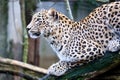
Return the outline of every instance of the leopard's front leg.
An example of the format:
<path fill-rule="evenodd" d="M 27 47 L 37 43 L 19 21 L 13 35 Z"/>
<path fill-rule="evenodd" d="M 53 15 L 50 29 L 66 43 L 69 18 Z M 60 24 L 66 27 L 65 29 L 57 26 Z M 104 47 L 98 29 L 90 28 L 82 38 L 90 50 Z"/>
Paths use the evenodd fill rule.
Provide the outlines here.
<path fill-rule="evenodd" d="M 48 74 L 55 75 L 56 76 L 60 76 L 64 74 L 65 74 L 66 71 L 71 68 L 77 65 L 77 63 L 70 62 L 64 61 L 60 61 L 52 65 L 48 68 Z"/>
<path fill-rule="evenodd" d="M 69 68 L 68 62 L 64 61 L 60 61 L 52 65 L 48 68 L 48 74 L 59 76 L 64 74 Z"/>

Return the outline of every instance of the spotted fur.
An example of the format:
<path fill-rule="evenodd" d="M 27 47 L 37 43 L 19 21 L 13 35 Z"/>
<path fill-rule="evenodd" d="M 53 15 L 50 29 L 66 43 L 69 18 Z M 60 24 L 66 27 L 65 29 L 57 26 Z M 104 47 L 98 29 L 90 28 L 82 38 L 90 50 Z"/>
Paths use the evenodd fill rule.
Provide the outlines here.
<path fill-rule="evenodd" d="M 34 14 L 32 20 L 27 27 L 29 35 L 33 38 L 37 38 L 41 35 L 46 38 L 49 43 L 58 56 L 60 60 L 60 61 L 56 63 L 49 67 L 48 72 L 48 74 L 52 74 L 57 76 L 61 76 L 62 75 L 69 69 L 79 64 L 80 65 L 92 61 L 97 58 L 104 56 L 105 51 L 108 50 L 114 52 L 114 51 L 118 51 L 120 48 L 120 6 L 120 2 L 118 1 L 119 2 L 114 2 L 109 4 L 105 4 L 97 8 L 86 17 L 78 22 L 73 21 L 71 20 L 63 14 L 59 12 L 54 9 L 45 10 L 41 10 L 41 11 Z"/>

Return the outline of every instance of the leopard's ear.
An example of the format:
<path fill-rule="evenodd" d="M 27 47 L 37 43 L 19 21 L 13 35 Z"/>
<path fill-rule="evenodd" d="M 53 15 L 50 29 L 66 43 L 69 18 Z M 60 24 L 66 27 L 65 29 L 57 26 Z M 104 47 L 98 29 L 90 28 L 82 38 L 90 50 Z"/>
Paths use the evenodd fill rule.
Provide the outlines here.
<path fill-rule="evenodd" d="M 52 8 L 48 10 L 48 18 L 52 21 L 57 21 L 59 19 L 58 12 L 54 9 Z"/>

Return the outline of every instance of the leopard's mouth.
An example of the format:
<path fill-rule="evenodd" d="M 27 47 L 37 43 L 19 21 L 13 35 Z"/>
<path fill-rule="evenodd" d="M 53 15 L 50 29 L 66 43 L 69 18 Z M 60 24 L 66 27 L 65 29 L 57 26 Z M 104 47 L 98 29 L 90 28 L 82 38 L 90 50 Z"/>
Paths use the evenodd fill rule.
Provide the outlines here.
<path fill-rule="evenodd" d="M 34 36 L 40 36 L 40 32 L 36 32 L 38 33 L 33 33 Z"/>
<path fill-rule="evenodd" d="M 39 37 L 41 33 L 39 32 L 37 32 L 33 33 L 29 32 L 30 37 L 33 38 L 38 38 Z"/>

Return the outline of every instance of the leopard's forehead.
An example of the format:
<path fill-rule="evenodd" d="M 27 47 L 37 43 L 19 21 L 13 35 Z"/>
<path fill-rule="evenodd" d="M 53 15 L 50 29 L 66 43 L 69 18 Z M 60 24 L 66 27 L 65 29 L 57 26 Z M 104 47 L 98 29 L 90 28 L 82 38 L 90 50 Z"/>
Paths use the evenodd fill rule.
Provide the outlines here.
<path fill-rule="evenodd" d="M 48 20 L 52 21 L 51 18 L 53 19 L 56 17 L 56 18 L 59 17 L 58 19 L 64 21 L 68 21 L 69 18 L 62 13 L 54 9 L 53 10 L 49 9 L 50 10 L 42 9 L 38 12 L 37 12 L 34 14 L 32 19 L 42 18 L 40 19 L 45 20 L 49 18 L 51 19 Z M 56 15 L 56 14 L 57 14 L 58 15 Z"/>
<path fill-rule="evenodd" d="M 49 10 L 41 9 L 40 11 L 35 13 L 33 16 L 34 17 L 41 17 L 47 13 L 48 11 Z"/>

